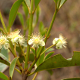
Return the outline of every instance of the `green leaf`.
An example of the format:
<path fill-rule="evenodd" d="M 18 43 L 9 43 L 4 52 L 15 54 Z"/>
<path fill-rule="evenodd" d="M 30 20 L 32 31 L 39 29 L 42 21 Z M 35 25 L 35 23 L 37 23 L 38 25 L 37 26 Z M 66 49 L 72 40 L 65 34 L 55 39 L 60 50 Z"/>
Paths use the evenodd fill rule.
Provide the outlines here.
<path fill-rule="evenodd" d="M 56 3 L 60 0 L 54 0 L 55 4 Z"/>
<path fill-rule="evenodd" d="M 15 68 L 18 57 L 14 58 L 10 65 L 9 72 L 10 77 L 12 78 L 14 72 L 14 68 Z"/>
<path fill-rule="evenodd" d="M 38 6 L 36 10 L 36 25 L 38 23 L 40 11 L 40 7 Z"/>
<path fill-rule="evenodd" d="M 8 65 L 9 67 L 10 64 L 8 58 L 8 53 L 7 49 L 2 48 L 1 50 L 0 57 L 0 72 L 2 72 L 7 66 Z M 5 66 L 5 64 L 6 64 L 6 65 Z"/>
<path fill-rule="evenodd" d="M 10 30 L 10 28 L 12 25 L 16 17 L 18 9 L 21 4 L 24 0 L 17 0 L 13 5 L 10 11 L 9 18 L 9 23 L 8 30 Z"/>
<path fill-rule="evenodd" d="M 62 6 L 67 0 L 61 0 L 59 7 L 60 9 Z"/>
<path fill-rule="evenodd" d="M 47 50 L 46 53 L 49 52 L 53 51 L 55 49 L 51 48 Z"/>
<path fill-rule="evenodd" d="M 18 12 L 18 16 L 20 21 L 22 25 L 23 26 L 24 26 L 24 22 L 23 15 L 22 14 Z"/>
<path fill-rule="evenodd" d="M 3 72 L 6 68 L 8 66 L 2 63 L 0 63 L 0 72 Z"/>
<path fill-rule="evenodd" d="M 80 78 L 70 78 L 68 79 L 60 79 L 63 80 L 80 80 Z"/>
<path fill-rule="evenodd" d="M 7 76 L 0 72 L 0 78 L 4 80 L 9 80 Z"/>
<path fill-rule="evenodd" d="M 36 72 L 44 70 L 48 70 L 52 69 L 65 67 L 76 66 L 80 66 L 80 52 L 74 52 L 74 54 L 71 60 L 67 60 L 63 58 L 61 54 L 58 54 L 50 58 L 45 61 L 40 65 L 38 67 L 35 71 Z"/>
<path fill-rule="evenodd" d="M 4 55 L 0 53 L 0 62 L 5 64 L 9 66 L 10 64 L 8 60 Z"/>
<path fill-rule="evenodd" d="M 43 23 L 41 22 L 40 21 L 39 28 L 40 33 L 42 36 L 45 35 L 47 28 L 45 28 Z"/>
<path fill-rule="evenodd" d="M 7 32 L 7 31 L 3 18 L 1 12 L 0 13 L 0 18 L 4 31 Z"/>
<path fill-rule="evenodd" d="M 25 3 L 22 3 L 23 7 L 22 7 L 25 13 L 27 19 L 29 13 L 28 8 L 27 8 Z"/>
<path fill-rule="evenodd" d="M 35 5 L 35 9 L 36 9 L 38 5 L 41 0 L 34 0 Z"/>
<path fill-rule="evenodd" d="M 8 50 L 3 47 L 1 50 L 1 54 L 3 54 L 7 59 L 7 61 L 9 57 L 8 52 Z"/>
<path fill-rule="evenodd" d="M 31 8 L 30 4 L 30 0 L 25 0 L 25 2 L 27 6 L 29 11 L 30 11 L 30 6 Z"/>
<path fill-rule="evenodd" d="M 29 56 L 29 61 L 34 61 L 34 54 L 31 53 Z"/>
<path fill-rule="evenodd" d="M 49 53 L 45 56 L 45 60 L 48 60 L 46 59 L 50 58 L 50 56 L 55 52 L 51 52 Z"/>

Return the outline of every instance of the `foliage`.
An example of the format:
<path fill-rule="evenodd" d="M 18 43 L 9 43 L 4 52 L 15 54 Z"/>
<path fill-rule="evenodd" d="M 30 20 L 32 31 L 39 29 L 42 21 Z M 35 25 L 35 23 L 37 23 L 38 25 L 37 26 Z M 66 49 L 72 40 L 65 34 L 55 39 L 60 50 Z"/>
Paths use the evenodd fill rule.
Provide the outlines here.
<path fill-rule="evenodd" d="M 41 0 L 17 0 L 13 5 L 10 11 L 9 16 L 9 24 L 6 26 L 3 19 L 1 12 L 0 13 L 0 18 L 3 28 L 0 28 L 1 33 L 0 36 L 0 72 L 0 78 L 4 79 L 5 80 L 12 80 L 13 75 L 14 71 L 15 70 L 21 74 L 22 75 L 22 79 L 25 80 L 27 79 L 27 77 L 35 73 L 37 74 L 39 71 L 46 70 L 50 73 L 52 74 L 52 69 L 67 67 L 74 66 L 80 66 L 80 61 L 79 56 L 80 58 L 80 52 L 77 52 L 75 51 L 72 57 L 72 58 L 67 59 L 63 58 L 64 57 L 60 54 L 54 55 L 52 54 L 56 52 L 52 50 L 54 50 L 53 47 L 57 47 L 55 48 L 60 49 L 65 48 L 67 43 L 65 38 L 61 35 L 59 35 L 59 38 L 54 38 L 52 42 L 53 44 L 49 47 L 45 48 L 45 47 L 47 43 L 47 39 L 49 38 L 51 30 L 57 14 L 59 10 L 67 0 L 53 0 L 53 1 L 55 4 L 55 12 L 54 12 L 52 20 L 49 27 L 47 28 L 46 29 L 42 21 L 39 22 L 40 7 L 39 4 Z M 16 17 L 17 15 L 21 23 L 23 29 L 23 35 L 20 34 L 20 30 L 15 30 L 11 32 L 12 28 L 11 28 L 13 24 Z M 5 65 L 9 66 L 9 77 L 2 73 L 2 70 L 7 66 Z M 33 34 L 33 32 L 38 23 L 39 23 L 39 33 L 37 34 L 38 33 Z M 23 15 L 23 14 L 18 11 L 18 10 L 20 6 L 23 8 L 25 15 L 25 19 Z M 14 57 L 15 58 L 11 61 L 8 53 L 12 53 L 12 54 Z M 79 80 L 79 78 L 71 78 L 69 79 L 61 79 L 64 80 Z M 28 31 L 28 35 L 26 38 L 26 31 Z M 36 74 L 33 79 L 34 80 L 36 78 Z M 32 72 L 33 67 L 35 70 Z M 33 17 L 36 15 L 36 18 Z M 6 42 L 7 40 L 7 44 L 6 46 Z M 23 62 L 23 67 L 22 65 Z"/>

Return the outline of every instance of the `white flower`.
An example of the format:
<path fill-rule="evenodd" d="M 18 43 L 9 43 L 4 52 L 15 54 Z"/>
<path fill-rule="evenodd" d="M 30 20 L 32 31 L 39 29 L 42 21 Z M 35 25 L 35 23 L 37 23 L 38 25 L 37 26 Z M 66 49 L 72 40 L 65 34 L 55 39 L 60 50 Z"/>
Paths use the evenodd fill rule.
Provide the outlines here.
<path fill-rule="evenodd" d="M 16 30 L 18 31 L 11 32 L 8 36 L 8 38 L 10 38 L 14 46 L 15 42 L 17 45 L 19 43 L 21 45 L 23 45 L 25 42 L 25 40 L 23 36 L 19 34 L 20 32 L 20 30 Z"/>
<path fill-rule="evenodd" d="M 33 44 L 32 48 L 33 47 L 45 46 L 45 42 L 44 42 L 42 37 L 39 35 L 33 35 L 32 37 L 28 42 L 29 45 L 31 45 Z"/>
<path fill-rule="evenodd" d="M 58 49 L 63 49 L 61 48 L 66 47 L 66 43 L 67 43 L 63 36 L 61 35 L 59 35 L 59 38 L 55 38 L 53 41 L 53 45 L 56 45 L 57 50 Z"/>
<path fill-rule="evenodd" d="M 0 35 L 0 48 L 1 50 L 2 46 L 6 49 L 10 48 L 9 47 L 9 44 L 7 39 L 6 36 L 2 35 Z"/>

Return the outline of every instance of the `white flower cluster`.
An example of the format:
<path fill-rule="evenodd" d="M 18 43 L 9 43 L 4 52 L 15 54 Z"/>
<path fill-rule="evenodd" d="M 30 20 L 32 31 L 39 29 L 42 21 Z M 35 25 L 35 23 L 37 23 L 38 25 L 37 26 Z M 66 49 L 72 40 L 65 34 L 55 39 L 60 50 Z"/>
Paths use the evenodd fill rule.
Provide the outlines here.
<path fill-rule="evenodd" d="M 1 50 L 2 46 L 6 49 L 10 48 L 9 47 L 9 43 L 8 39 L 10 39 L 13 45 L 16 44 L 18 45 L 18 42 L 21 46 L 25 46 L 25 40 L 23 36 L 19 34 L 20 32 L 20 30 L 19 30 L 12 32 L 6 36 L 5 36 L 1 34 L 0 37 L 0 48 Z M 38 46 L 45 46 L 44 38 L 40 35 L 32 35 L 31 39 L 28 41 L 28 44 L 33 46 L 31 47 L 38 48 L 40 47 Z M 59 38 L 55 38 L 53 41 L 53 45 L 55 45 L 57 49 L 63 49 L 61 48 L 66 47 L 66 43 L 67 43 L 65 39 L 62 35 L 59 35 Z"/>
<path fill-rule="evenodd" d="M 8 49 L 9 45 L 7 38 L 7 37 L 1 34 L 0 37 L 0 48 L 1 50 L 2 46 L 6 49 Z"/>
<path fill-rule="evenodd" d="M 29 45 L 34 45 L 31 47 L 36 47 L 34 48 L 38 47 L 37 48 L 40 46 L 45 46 L 45 42 L 44 42 L 42 37 L 39 35 L 32 35 L 32 37 L 28 42 Z"/>
<path fill-rule="evenodd" d="M 21 30 L 17 30 L 17 31 L 12 32 L 7 36 L 10 40 L 11 38 L 11 40 L 14 46 L 15 42 L 17 45 L 19 42 L 20 45 L 24 45 L 25 41 L 24 37 L 21 35 L 19 35 L 20 31 Z"/>
<path fill-rule="evenodd" d="M 67 43 L 63 36 L 61 35 L 59 35 L 59 38 L 55 38 L 53 41 L 53 45 L 56 45 L 57 50 L 58 49 L 63 49 L 61 48 L 66 47 L 66 43 Z"/>
<path fill-rule="evenodd" d="M 10 39 L 12 41 L 13 45 L 16 44 L 20 43 L 18 44 L 23 45 L 24 45 L 25 41 L 24 37 L 21 35 L 19 35 L 20 31 L 18 29 L 17 31 L 11 32 L 9 35 L 5 36 L 1 34 L 0 35 L 0 48 L 1 50 L 2 46 L 6 49 L 8 49 L 10 47 L 9 44 L 9 40 L 7 39 Z"/>

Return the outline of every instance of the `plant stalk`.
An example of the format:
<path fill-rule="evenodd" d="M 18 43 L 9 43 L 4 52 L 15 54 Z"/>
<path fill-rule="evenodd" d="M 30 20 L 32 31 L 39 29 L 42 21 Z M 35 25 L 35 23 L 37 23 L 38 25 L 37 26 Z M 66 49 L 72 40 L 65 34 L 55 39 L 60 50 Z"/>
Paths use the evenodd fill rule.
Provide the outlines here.
<path fill-rule="evenodd" d="M 28 39 L 29 40 L 32 34 L 32 28 L 33 16 L 33 12 L 32 14 L 33 8 L 33 4 L 34 0 L 31 0 L 31 6 L 30 13 L 29 26 Z M 25 64 L 24 68 L 27 69 L 28 67 L 28 63 L 30 50 L 30 45 L 27 46 L 27 51 L 25 60 Z"/>

